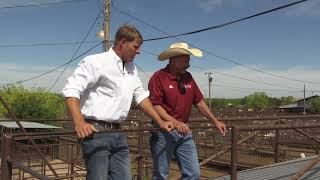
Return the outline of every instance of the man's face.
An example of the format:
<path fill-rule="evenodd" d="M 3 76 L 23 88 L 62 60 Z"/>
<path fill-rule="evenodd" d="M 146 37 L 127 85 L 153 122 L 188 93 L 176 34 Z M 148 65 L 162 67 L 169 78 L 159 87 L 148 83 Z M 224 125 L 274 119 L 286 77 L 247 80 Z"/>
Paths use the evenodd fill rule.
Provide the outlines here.
<path fill-rule="evenodd" d="M 127 41 L 124 41 L 123 44 L 123 50 L 122 48 L 123 57 L 122 57 L 125 62 L 132 62 L 134 59 L 136 55 L 136 54 L 140 54 L 140 50 L 141 42 L 136 39 L 136 40 L 131 42 Z"/>
<path fill-rule="evenodd" d="M 186 71 L 190 66 L 189 61 L 190 63 L 190 55 L 182 55 L 174 57 L 173 56 L 173 60 L 172 58 L 176 71 L 181 74 L 186 73 Z"/>

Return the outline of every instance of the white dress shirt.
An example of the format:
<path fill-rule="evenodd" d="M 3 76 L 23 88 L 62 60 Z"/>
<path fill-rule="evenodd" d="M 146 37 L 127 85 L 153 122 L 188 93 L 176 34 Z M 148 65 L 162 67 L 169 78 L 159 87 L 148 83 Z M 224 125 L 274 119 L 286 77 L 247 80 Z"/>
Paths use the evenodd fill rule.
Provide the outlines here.
<path fill-rule="evenodd" d="M 137 104 L 138 104 L 144 99 L 149 96 L 149 92 L 144 90 L 140 79 L 137 74 L 137 70 L 134 63 L 125 63 L 124 66 L 122 61 L 118 55 L 110 48 L 108 52 L 88 56 L 83 59 L 73 73 L 67 80 L 66 84 L 62 91 L 64 97 L 75 97 L 80 99 L 80 105 L 81 111 L 85 118 L 90 119 L 101 120 L 113 122 L 120 122 L 126 119 L 132 102 L 132 97 L 134 97 Z"/>

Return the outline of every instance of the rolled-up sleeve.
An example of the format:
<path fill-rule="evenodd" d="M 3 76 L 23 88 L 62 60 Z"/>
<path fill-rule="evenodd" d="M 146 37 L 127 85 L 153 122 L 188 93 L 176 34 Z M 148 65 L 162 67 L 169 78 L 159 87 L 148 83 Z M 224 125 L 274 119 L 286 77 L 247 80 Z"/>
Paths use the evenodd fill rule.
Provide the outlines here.
<path fill-rule="evenodd" d="M 161 105 L 163 100 L 163 93 L 160 81 L 159 82 L 159 77 L 157 73 L 151 77 L 151 78 L 148 84 L 148 88 L 150 92 L 150 99 L 153 105 Z"/>
<path fill-rule="evenodd" d="M 72 75 L 68 78 L 65 86 L 62 90 L 62 93 L 64 97 L 75 97 L 79 99 L 84 90 L 95 82 L 97 70 L 95 70 L 93 64 L 88 62 L 85 59 L 80 62 Z"/>

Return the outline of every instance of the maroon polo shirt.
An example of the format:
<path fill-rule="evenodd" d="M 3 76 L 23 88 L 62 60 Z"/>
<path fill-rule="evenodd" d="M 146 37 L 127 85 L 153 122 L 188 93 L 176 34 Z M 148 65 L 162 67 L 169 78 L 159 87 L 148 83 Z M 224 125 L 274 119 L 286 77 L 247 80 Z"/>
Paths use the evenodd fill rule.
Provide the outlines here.
<path fill-rule="evenodd" d="M 181 94 L 178 88 L 178 84 L 176 76 L 170 73 L 168 66 L 167 67 L 158 71 L 154 73 L 149 82 L 148 87 L 150 94 L 150 99 L 153 105 L 161 105 L 165 109 L 167 113 L 174 117 L 176 119 L 182 122 L 187 123 L 192 109 L 192 105 L 198 104 L 203 98 L 203 96 L 198 87 L 191 74 L 188 72 L 182 75 L 182 81 L 186 90 L 186 94 Z"/>

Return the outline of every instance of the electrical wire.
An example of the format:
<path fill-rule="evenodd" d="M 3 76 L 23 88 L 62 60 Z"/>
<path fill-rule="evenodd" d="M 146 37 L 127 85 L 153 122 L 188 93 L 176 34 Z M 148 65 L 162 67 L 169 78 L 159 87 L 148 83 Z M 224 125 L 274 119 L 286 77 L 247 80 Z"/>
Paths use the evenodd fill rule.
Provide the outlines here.
<path fill-rule="evenodd" d="M 12 6 L 0 7 L 0 9 L 8 9 L 21 8 L 32 7 L 43 6 L 54 5 L 66 3 L 72 3 L 84 1 L 88 1 L 86 0 L 68 0 L 64 1 L 54 2 L 49 3 L 35 4 L 20 5 Z"/>
<path fill-rule="evenodd" d="M 168 35 L 168 36 L 154 38 L 148 39 L 148 41 L 152 41 L 157 40 L 172 38 L 182 36 L 194 34 L 206 31 L 223 27 L 239 22 L 253 18 L 259 16 L 273 12 L 279 10 L 292 6 L 308 1 L 310 0 L 302 0 L 298 1 L 284 5 L 278 7 L 265 11 L 252 15 L 242 18 L 228 22 L 213 26 L 197 30 L 189 32 L 172 35 L 171 35 L 167 33 L 164 33 Z M 163 32 L 163 31 L 150 24 L 149 24 L 130 14 L 117 8 L 113 3 L 112 5 L 122 13 L 130 17 L 135 19 L 140 22 L 152 27 L 157 30 Z"/>
<path fill-rule="evenodd" d="M 209 69 L 211 70 L 210 71 L 214 72 L 223 76 L 227 76 L 233 78 L 239 79 L 251 82 L 259 84 L 263 84 L 267 85 L 272 86 L 284 87 L 285 86 L 273 84 L 271 83 L 267 83 L 262 81 L 258 81 L 246 78 L 245 78 L 238 76 L 230 74 L 224 73 L 214 70 Z M 207 70 L 207 68 L 205 68 L 197 66 L 192 65 L 189 67 L 198 69 L 201 70 Z M 159 55 L 155 55 L 157 54 L 144 50 L 141 50 L 141 51 L 156 57 Z M 285 87 L 285 88 L 296 89 L 293 87 Z"/>
<path fill-rule="evenodd" d="M 84 41 L 86 40 L 94 26 L 99 18 L 103 11 L 104 10 L 100 10 L 97 16 L 89 29 L 85 36 L 83 40 L 80 44 L 75 52 L 71 58 L 72 59 L 74 58 L 80 49 Z M 65 71 L 71 62 L 69 63 L 68 63 L 58 77 L 54 82 L 51 87 L 50 87 L 48 91 L 50 91 L 58 81 L 61 77 L 62 75 Z"/>
<path fill-rule="evenodd" d="M 26 47 L 43 46 L 49 46 L 66 45 L 71 45 L 85 43 L 87 44 L 92 43 L 96 43 L 101 41 L 87 41 L 85 42 L 68 42 L 52 43 L 41 43 L 25 44 L 21 44 L 5 45 L 0 45 L 0 48 L 4 48 L 21 47 Z"/>
<path fill-rule="evenodd" d="M 35 79 L 48 74 L 55 71 L 60 68 L 66 66 L 68 64 L 69 64 L 79 58 L 91 51 L 95 48 L 103 43 L 103 41 L 102 41 L 98 43 L 97 44 L 90 48 L 89 49 L 78 56 L 61 65 L 58 66 L 50 70 L 35 76 L 22 80 L 9 83 L 5 83 L 1 85 L 3 86 L 7 86 L 10 85 L 19 84 Z"/>
<path fill-rule="evenodd" d="M 168 35 L 164 38 L 153 38 L 145 40 L 146 41 L 151 41 L 168 38 L 174 38 L 178 40 L 186 42 L 178 37 L 179 36 L 192 34 L 201 32 L 213 29 L 219 28 L 238 22 L 251 18 L 255 17 L 272 12 L 278 10 L 285 8 L 308 1 L 309 0 L 302 0 L 281 6 L 250 16 L 233 21 L 219 25 L 214 26 L 195 31 L 180 34 L 176 35 L 172 35 L 160 29 L 155 26 L 140 19 L 118 8 L 113 4 L 114 7 L 120 12 L 135 19 L 136 20 L 161 32 Z M 304 80 L 300 80 L 295 78 L 288 77 L 272 73 L 259 69 L 251 67 L 225 57 L 216 54 L 187 42 L 189 44 L 194 47 L 200 49 L 205 52 L 218 58 L 219 59 L 225 60 L 232 63 L 251 70 L 265 74 L 269 75 L 270 76 L 284 79 L 298 82 L 316 84 L 320 84 L 320 82 L 316 82 Z"/>

